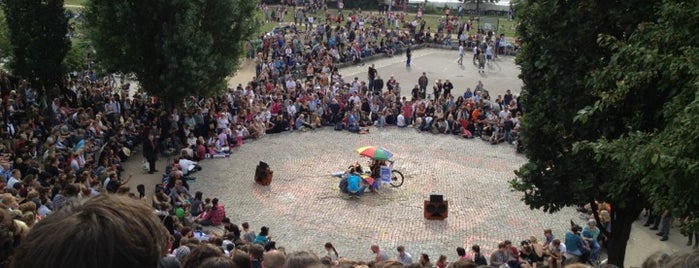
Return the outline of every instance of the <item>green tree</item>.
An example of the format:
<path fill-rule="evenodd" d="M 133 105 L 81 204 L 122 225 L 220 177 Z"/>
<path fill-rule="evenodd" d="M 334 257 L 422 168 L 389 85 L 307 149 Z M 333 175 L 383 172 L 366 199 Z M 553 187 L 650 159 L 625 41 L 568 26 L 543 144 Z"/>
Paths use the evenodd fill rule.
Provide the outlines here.
<path fill-rule="evenodd" d="M 699 101 L 699 43 L 694 34 L 699 24 L 695 18 L 699 8 L 693 1 L 666 1 L 659 5 L 655 21 L 639 25 L 636 31 L 626 40 L 610 36 L 601 36 L 599 42 L 614 52 L 608 65 L 593 74 L 594 94 L 600 99 L 581 113 L 580 120 L 584 121 L 592 117 L 609 114 L 621 114 L 625 133 L 617 139 L 606 138 L 580 144 L 580 148 L 593 149 L 602 161 L 611 161 L 624 166 L 628 176 L 636 178 L 644 195 L 659 209 L 671 208 L 674 216 L 686 216 L 690 211 L 699 212 L 699 185 L 696 180 L 699 176 Z M 697 228 L 696 219 L 691 228 Z"/>
<path fill-rule="evenodd" d="M 613 205 L 611 234 L 607 234 L 609 238 L 609 262 L 623 267 L 626 246 L 633 221 L 638 217 L 646 199 L 642 193 L 638 178 L 630 175 L 628 166 L 622 166 L 613 161 L 604 161 L 590 148 L 575 145 L 585 141 L 593 141 L 603 138 L 615 139 L 621 136 L 626 130 L 621 117 L 630 116 L 630 111 L 621 111 L 617 114 L 605 113 L 583 120 L 575 120 L 580 110 L 600 99 L 591 90 L 592 74 L 607 64 L 613 53 L 611 49 L 596 43 L 600 34 L 621 38 L 628 37 L 642 20 L 653 17 L 655 1 L 641 1 L 631 2 L 622 0 L 568 1 L 561 0 L 543 1 L 524 0 L 518 3 L 519 35 L 522 39 L 522 48 L 516 60 L 521 67 L 523 84 L 522 101 L 526 111 L 522 127 L 522 141 L 529 161 L 517 171 L 518 178 L 512 181 L 513 188 L 524 193 L 523 199 L 530 207 L 552 212 L 558 211 L 564 207 L 592 203 L 596 200 L 606 200 Z M 638 126 L 644 129 L 652 129 L 654 124 Z"/>
<path fill-rule="evenodd" d="M 6 21 L 4 13 L 2 9 L 0 9 L 0 60 L 1 60 L 9 56 L 10 56 L 11 46 L 10 40 L 9 39 L 9 32 Z"/>
<path fill-rule="evenodd" d="M 68 27 L 62 0 L 2 0 L 2 6 L 8 27 L 11 46 L 11 56 L 10 67 L 15 74 L 25 78 L 37 85 L 51 88 L 55 85 L 61 85 L 61 81 L 64 74 L 61 63 L 70 47 L 70 42 L 67 36 Z M 59 92 L 49 92 L 49 94 L 56 94 Z"/>
<path fill-rule="evenodd" d="M 160 97 L 170 105 L 179 104 L 186 96 L 207 96 L 225 89 L 227 76 L 231 74 L 238 68 L 240 55 L 244 53 L 243 42 L 254 33 L 259 25 L 255 1 L 241 0 L 155 0 L 151 1 L 131 0 L 118 1 L 106 0 L 91 0 L 86 7 L 86 29 L 96 51 L 97 57 L 108 72 L 134 73 L 144 89 L 151 94 Z"/>

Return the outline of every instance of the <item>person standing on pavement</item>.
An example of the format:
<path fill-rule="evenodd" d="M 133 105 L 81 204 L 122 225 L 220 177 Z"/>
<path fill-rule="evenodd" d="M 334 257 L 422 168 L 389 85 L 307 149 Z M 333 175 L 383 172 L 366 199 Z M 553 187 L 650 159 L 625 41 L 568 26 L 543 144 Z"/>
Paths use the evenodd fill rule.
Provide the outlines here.
<path fill-rule="evenodd" d="M 423 100 L 426 96 L 426 90 L 428 83 L 429 79 L 427 77 L 425 71 L 424 73 L 423 71 L 422 76 L 420 76 L 418 80 L 419 89 L 419 91 L 420 89 L 418 98 L 423 98 Z"/>
<path fill-rule="evenodd" d="M 477 58 L 478 60 L 478 72 L 481 73 L 485 73 L 485 67 L 486 59 L 485 54 L 482 50 L 478 50 Z"/>
<path fill-rule="evenodd" d="M 457 64 L 459 65 L 463 65 L 463 63 L 464 49 L 463 44 L 460 44 L 459 48 Z"/>
<path fill-rule="evenodd" d="M 656 233 L 656 235 L 661 236 L 660 242 L 661 241 L 667 241 L 668 239 L 670 228 L 672 216 L 671 213 L 669 209 L 665 209 L 661 216 L 661 227 L 660 232 Z"/>
<path fill-rule="evenodd" d="M 158 149 L 156 142 L 154 140 L 154 135 L 150 132 L 147 137 L 147 139 L 143 144 L 143 155 L 146 160 L 148 163 L 148 174 L 152 174 L 159 171 L 155 168 L 155 163 L 157 159 Z"/>
<path fill-rule="evenodd" d="M 473 46 L 473 58 L 472 60 L 474 65 L 477 65 L 477 60 L 476 62 L 478 54 L 479 49 L 478 51 L 478 46 L 476 45 L 477 46 Z"/>
<path fill-rule="evenodd" d="M 370 90 L 374 90 L 375 80 L 377 76 L 377 71 L 374 64 L 370 64 L 372 65 L 368 68 L 368 87 Z"/>
<path fill-rule="evenodd" d="M 684 218 L 683 222 L 683 226 L 682 228 L 685 235 L 688 236 L 688 241 L 686 245 L 688 246 L 692 246 L 692 241 L 694 238 L 694 249 L 698 248 L 699 242 L 699 230 L 695 229 L 698 228 L 692 224 L 695 219 L 695 212 L 690 212 L 688 216 Z"/>
<path fill-rule="evenodd" d="M 412 256 L 407 252 L 405 250 L 404 246 L 400 245 L 402 246 L 398 246 L 397 249 L 398 254 L 396 256 L 397 260 L 402 264 L 405 266 L 409 265 L 413 263 Z"/>
<path fill-rule="evenodd" d="M 409 45 L 406 50 L 406 67 L 410 67 L 411 65 L 411 58 L 412 54 L 411 53 L 411 49 Z"/>
<path fill-rule="evenodd" d="M 451 91 L 454 87 L 452 83 L 447 79 L 443 85 L 443 90 L 442 95 L 444 99 L 448 99 L 451 94 Z"/>
<path fill-rule="evenodd" d="M 380 75 L 377 75 L 375 80 L 374 81 L 373 89 L 373 94 L 376 95 L 380 96 L 383 90 L 384 86 L 384 82 Z"/>

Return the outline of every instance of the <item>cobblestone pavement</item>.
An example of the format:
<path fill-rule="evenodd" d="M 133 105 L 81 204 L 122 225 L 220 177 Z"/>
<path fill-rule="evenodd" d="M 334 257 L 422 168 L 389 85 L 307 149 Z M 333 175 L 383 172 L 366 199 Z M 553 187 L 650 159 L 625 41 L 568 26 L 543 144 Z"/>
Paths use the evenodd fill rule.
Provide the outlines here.
<path fill-rule="evenodd" d="M 544 228 L 552 228 L 558 237 L 562 237 L 570 219 L 580 221 L 577 213 L 570 208 L 552 215 L 530 209 L 520 201 L 521 194 L 510 191 L 507 180 L 514 178 L 512 171 L 525 162 L 524 156 L 515 154 L 512 147 L 504 144 L 493 146 L 479 140 L 464 140 L 451 136 L 419 133 L 411 129 L 371 128 L 371 134 L 359 135 L 325 129 L 309 132 L 286 133 L 268 136 L 235 149 L 231 158 L 201 161 L 204 170 L 195 174 L 198 179 L 191 186 L 193 191 L 203 191 L 205 196 L 221 198 L 231 219 L 239 224 L 247 220 L 257 232 L 262 225 L 270 226 L 273 240 L 290 250 L 310 250 L 324 256 L 323 244 L 331 241 L 342 256 L 360 260 L 371 260 L 370 244 L 376 243 L 394 256 L 396 246 L 403 244 L 416 260 L 421 253 L 428 253 L 434 261 L 441 254 L 447 255 L 449 260 L 456 260 L 455 247 L 479 244 L 489 255 L 501 240 L 509 239 L 516 243 L 532 235 L 542 238 Z M 522 82 L 517 77 L 519 70 L 512 57 L 500 57 L 481 75 L 470 62 L 470 53 L 466 53 L 463 67 L 456 65 L 456 51 L 422 49 L 413 51 L 414 64 L 410 69 L 404 66 L 404 55 L 372 61 L 385 81 L 393 73 L 407 94 L 422 72 L 427 72 L 431 83 L 438 78 L 449 79 L 455 84 L 454 95 L 461 95 L 466 87 L 473 87 L 479 79 L 492 94 L 504 94 L 506 88 L 518 95 Z M 369 192 L 360 199 L 347 199 L 337 188 L 339 179 L 331 176 L 332 172 L 341 171 L 354 161 L 366 161 L 355 153 L 354 149 L 366 145 L 381 145 L 395 152 L 396 167 L 406 175 L 406 183 L 400 188 L 383 187 L 379 196 Z M 635 222 L 627 249 L 626 262 L 627 267 L 638 267 L 646 257 L 658 250 L 669 253 L 690 251 L 676 229 L 671 230 L 670 242 L 659 242 L 654 232 L 642 227 L 643 218 Z M 423 218 L 423 202 L 431 194 L 442 194 L 449 202 L 449 217 L 444 221 L 428 221 Z M 136 175 L 129 185 L 145 184 L 147 193 L 153 193 L 153 185 L 160 182 L 160 176 L 142 173 L 140 156 L 124 164 L 128 170 Z M 272 186 L 264 187 L 253 183 L 254 171 L 258 161 L 266 161 L 275 172 Z M 340 72 L 347 77 L 357 76 L 365 80 L 368 65 L 343 68 Z M 250 64 L 235 78 L 245 82 L 255 74 Z M 163 169 L 164 159 L 159 159 L 157 167 Z"/>
<path fill-rule="evenodd" d="M 516 155 L 512 146 L 503 144 L 494 146 L 479 140 L 465 140 L 452 136 L 419 133 L 412 129 L 372 128 L 371 134 L 360 135 L 326 129 L 322 130 L 271 135 L 236 149 L 230 158 L 201 162 L 205 169 L 196 175 L 198 179 L 192 186 L 192 190 L 201 190 L 211 197 L 219 197 L 227 207 L 227 212 L 234 222 L 248 221 L 257 231 L 263 225 L 270 226 L 272 239 L 290 250 L 308 249 L 322 255 L 324 242 L 332 242 L 342 256 L 362 260 L 371 259 L 370 244 L 376 243 L 393 254 L 397 245 L 402 245 L 417 258 L 420 253 L 427 253 L 435 259 L 442 253 L 456 260 L 455 247 L 478 244 L 488 253 L 496 248 L 498 242 L 507 239 L 517 242 L 532 235 L 543 236 L 542 229 L 553 228 L 556 234 L 563 234 L 569 220 L 578 217 L 571 209 L 553 215 L 531 210 L 520 201 L 521 195 L 510 190 L 508 181 L 514 177 L 512 171 L 526 162 L 522 155 Z M 393 74 L 401 84 L 403 94 L 408 94 L 423 71 L 427 73 L 431 85 L 435 79 L 450 79 L 455 86 L 453 94 L 462 95 L 466 87 L 473 88 L 480 79 L 492 94 L 502 94 L 509 88 L 517 95 L 522 84 L 512 57 L 500 58 L 488 67 L 486 74 L 479 74 L 470 61 L 470 54 L 466 53 L 463 67 L 456 64 L 456 51 L 421 49 L 413 52 L 413 66 L 406 69 L 403 55 L 373 61 L 385 82 Z M 381 145 L 394 152 L 395 167 L 405 175 L 405 184 L 399 188 L 383 187 L 378 195 L 370 192 L 357 200 L 348 198 L 338 190 L 339 179 L 330 174 L 342 170 L 356 161 L 366 164 L 367 160 L 359 157 L 354 149 L 366 145 Z M 449 203 L 449 217 L 444 221 L 431 221 L 423 219 L 423 202 L 431 194 L 442 194 Z M 274 180 L 270 187 L 253 184 L 254 170 L 259 161 L 266 161 L 274 171 Z M 343 68 L 341 72 L 348 80 L 355 76 L 365 79 L 368 65 Z"/>
<path fill-rule="evenodd" d="M 445 253 L 452 259 L 456 258 L 455 247 L 478 244 L 488 252 L 494 250 L 498 242 L 507 239 L 517 242 L 532 235 L 542 236 L 543 228 L 553 228 L 556 234 L 563 234 L 569 220 L 578 217 L 574 211 L 568 210 L 552 215 L 530 209 L 520 201 L 521 194 L 510 191 L 508 181 L 513 178 L 513 171 L 526 161 L 523 157 L 515 153 L 512 146 L 504 144 L 494 146 L 480 140 L 466 140 L 453 136 L 423 133 L 410 129 L 386 128 L 372 128 L 370 134 L 362 135 L 334 131 L 327 128 L 314 131 L 287 133 L 272 135 L 237 148 L 230 158 L 202 162 L 204 170 L 196 174 L 197 179 L 191 190 L 200 190 L 210 197 L 219 197 L 226 206 L 229 217 L 237 224 L 247 220 L 257 231 L 263 225 L 270 226 L 272 239 L 290 250 L 308 249 L 321 254 L 324 242 L 332 242 L 342 256 L 363 260 L 370 259 L 369 244 L 376 243 L 394 253 L 397 245 L 404 245 L 414 256 L 423 252 L 435 257 Z M 380 145 L 393 151 L 396 162 L 395 167 L 405 175 L 405 184 L 399 188 L 383 187 L 379 194 L 367 193 L 359 199 L 349 199 L 338 190 L 339 179 L 330 174 L 344 169 L 356 160 L 364 164 L 367 160 L 358 156 L 354 149 L 367 145 Z M 431 221 L 423 219 L 423 200 L 428 199 L 430 194 L 442 194 L 449 203 L 449 217 L 444 221 Z M 266 161 L 274 172 L 274 179 L 271 186 L 259 186 L 253 182 L 254 170 L 259 161 Z"/>
<path fill-rule="evenodd" d="M 508 88 L 513 94 L 518 95 L 523 83 L 518 77 L 520 70 L 514 63 L 515 58 L 511 56 L 502 56 L 497 58 L 491 63 L 486 66 L 486 73 L 478 73 L 476 66 L 472 64 L 472 53 L 468 51 L 464 53 L 463 65 L 457 65 L 457 51 L 440 49 L 425 48 L 413 51 L 413 61 L 411 67 L 405 67 L 405 55 L 381 58 L 365 64 L 352 66 L 341 69 L 340 72 L 347 82 L 357 76 L 361 80 L 366 80 L 368 68 L 373 62 L 379 74 L 384 81 L 387 81 L 392 74 L 401 85 L 403 95 L 410 94 L 411 90 L 417 83 L 418 78 L 425 72 L 429 80 L 428 93 L 432 93 L 431 87 L 436 79 L 450 80 L 455 87 L 452 91 L 453 96 L 462 96 L 467 87 L 474 89 L 478 81 L 482 81 L 485 87 L 494 99 L 498 95 L 503 95 Z"/>

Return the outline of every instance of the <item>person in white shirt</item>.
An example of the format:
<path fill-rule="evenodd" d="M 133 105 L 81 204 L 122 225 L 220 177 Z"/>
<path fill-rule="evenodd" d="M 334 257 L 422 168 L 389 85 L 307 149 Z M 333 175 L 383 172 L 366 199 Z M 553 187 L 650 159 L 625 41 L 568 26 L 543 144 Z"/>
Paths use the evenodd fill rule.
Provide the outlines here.
<path fill-rule="evenodd" d="M 289 90 L 295 90 L 297 85 L 295 81 L 293 79 L 289 78 L 286 82 L 286 89 Z"/>
<path fill-rule="evenodd" d="M 185 158 L 180 158 L 178 162 L 178 164 L 183 175 L 187 175 L 191 172 L 201 169 L 198 165 L 198 163 L 187 159 Z"/>
<path fill-rule="evenodd" d="M 460 65 L 463 65 L 463 62 L 464 48 L 462 44 L 459 46 L 458 59 L 457 63 Z"/>
<path fill-rule="evenodd" d="M 348 99 L 348 103 L 351 102 L 352 102 L 357 106 L 361 105 L 361 99 L 356 93 L 352 92 L 350 97 Z"/>
<path fill-rule="evenodd" d="M 405 118 L 402 113 L 399 113 L 396 120 L 396 124 L 399 128 L 403 128 L 407 126 L 406 125 Z"/>
<path fill-rule="evenodd" d="M 398 252 L 397 257 L 396 255 L 398 261 L 405 266 L 409 265 L 413 263 L 412 256 L 407 252 L 405 250 L 404 246 L 398 246 L 397 249 Z"/>
<path fill-rule="evenodd" d="M 12 176 L 8 179 L 6 187 L 8 189 L 12 189 L 16 183 L 21 183 L 21 177 L 22 179 L 21 171 L 18 169 L 14 169 L 12 173 Z"/>
<path fill-rule="evenodd" d="M 294 119 L 297 112 L 296 107 L 291 101 L 287 107 L 287 113 Z"/>
<path fill-rule="evenodd" d="M 554 239 L 549 246 L 550 256 L 549 262 L 549 266 L 550 268 L 557 267 L 562 267 L 562 265 L 565 261 L 566 247 L 564 243 L 563 243 L 558 239 Z"/>

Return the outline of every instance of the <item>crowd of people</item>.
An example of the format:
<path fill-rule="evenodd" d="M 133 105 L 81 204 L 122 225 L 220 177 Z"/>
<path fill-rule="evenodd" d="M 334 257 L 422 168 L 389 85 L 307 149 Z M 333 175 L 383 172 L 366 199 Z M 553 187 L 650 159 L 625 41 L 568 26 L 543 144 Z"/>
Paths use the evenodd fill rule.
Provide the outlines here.
<path fill-rule="evenodd" d="M 359 10 L 332 12 L 319 1 L 305 1 L 306 5 L 273 7 L 262 5 L 267 20 L 282 21 L 285 12 L 293 12 L 296 23 L 281 27 L 249 43 L 249 54 L 256 62 L 256 76 L 249 82 L 208 98 L 193 96 L 177 107 L 165 107 L 161 100 L 110 75 L 101 77 L 91 68 L 66 76 L 62 85 L 49 89 L 36 87 L 26 80 L 0 71 L 0 125 L 0 227 L 0 266 L 27 267 L 88 267 L 99 265 L 107 267 L 341 267 L 447 266 L 446 256 L 441 255 L 432 262 L 429 255 L 422 253 L 416 262 L 404 247 L 398 247 L 395 259 L 377 245 L 370 246 L 377 259 L 370 261 L 343 260 L 331 243 L 326 244 L 327 256 L 320 257 L 308 251 L 287 252 L 270 237 L 270 228 L 262 226 L 257 234 L 246 222 L 239 227 L 226 214 L 225 206 L 216 198 L 205 198 L 202 192 L 190 193 L 188 183 L 193 173 L 201 169 L 196 162 L 230 155 L 248 139 L 258 139 L 268 134 L 328 127 L 365 134 L 373 127 L 408 127 L 435 134 L 456 135 L 465 138 L 479 137 L 493 144 L 516 143 L 524 109 L 509 89 L 504 96 L 492 97 L 480 81 L 462 95 L 451 94 L 455 86 L 448 80 L 431 80 L 423 73 L 410 92 L 402 92 L 400 84 L 392 75 L 384 82 L 374 65 L 369 66 L 366 79 L 345 79 L 338 71 L 339 63 L 361 62 L 364 57 L 380 54 L 392 55 L 421 42 L 445 43 L 456 32 L 461 46 L 480 47 L 496 35 L 490 33 L 472 34 L 472 24 L 455 17 L 444 17 L 433 34 L 421 16 L 409 19 L 406 13 L 386 11 L 377 15 Z M 491 266 L 509 263 L 511 267 L 536 267 L 544 262 L 554 265 L 589 248 L 591 260 L 595 261 L 599 232 L 593 223 L 583 229 L 573 225 L 570 234 L 579 236 L 582 243 L 567 234 L 565 241 L 556 240 L 549 232 L 544 243 L 537 243 L 535 236 L 521 243 L 519 249 L 506 240 L 489 256 Z M 163 181 L 150 196 L 141 184 L 132 192 L 129 173 L 121 165 L 139 151 L 144 155 L 144 170 L 158 174 L 157 158 L 165 158 Z M 456 249 L 460 259 L 452 262 L 452 267 L 472 267 L 488 264 L 478 245 L 471 245 L 469 250 L 460 247 Z M 314 18 L 321 9 L 325 14 Z"/>

